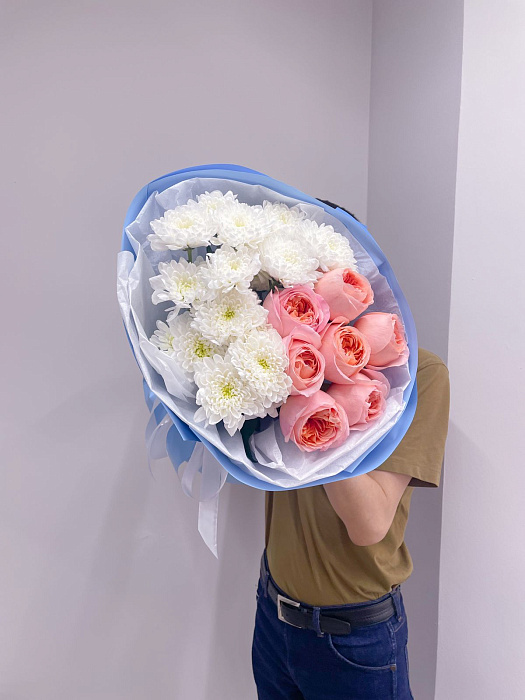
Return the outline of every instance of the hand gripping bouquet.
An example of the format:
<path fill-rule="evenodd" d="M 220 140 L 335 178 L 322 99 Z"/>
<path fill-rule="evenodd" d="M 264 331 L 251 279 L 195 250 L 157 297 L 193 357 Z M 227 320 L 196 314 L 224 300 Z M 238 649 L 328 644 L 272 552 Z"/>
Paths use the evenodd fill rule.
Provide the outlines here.
<path fill-rule="evenodd" d="M 118 265 L 118 300 L 130 344 L 143 377 L 146 401 L 152 414 L 145 433 L 150 460 L 168 456 L 178 472 L 185 493 L 199 497 L 199 532 L 217 557 L 217 517 L 219 492 L 226 481 L 243 483 L 264 490 L 295 489 L 347 478 L 376 469 L 398 445 L 413 419 L 416 405 L 417 338 L 413 318 L 389 263 L 367 229 L 347 212 L 331 206 L 256 171 L 233 165 L 205 165 L 177 171 L 151 182 L 137 194 L 127 213 Z"/>

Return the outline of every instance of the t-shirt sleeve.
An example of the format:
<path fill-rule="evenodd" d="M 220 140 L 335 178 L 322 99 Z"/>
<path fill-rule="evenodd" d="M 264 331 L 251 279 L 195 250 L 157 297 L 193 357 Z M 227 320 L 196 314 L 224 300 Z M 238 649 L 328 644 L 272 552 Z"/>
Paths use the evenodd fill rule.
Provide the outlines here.
<path fill-rule="evenodd" d="M 408 486 L 438 487 L 440 482 L 449 418 L 450 388 L 448 367 L 442 362 L 433 362 L 418 369 L 416 377 L 418 396 L 414 417 L 406 433 L 393 453 L 376 469 L 380 470 L 405 474 L 413 476 Z"/>

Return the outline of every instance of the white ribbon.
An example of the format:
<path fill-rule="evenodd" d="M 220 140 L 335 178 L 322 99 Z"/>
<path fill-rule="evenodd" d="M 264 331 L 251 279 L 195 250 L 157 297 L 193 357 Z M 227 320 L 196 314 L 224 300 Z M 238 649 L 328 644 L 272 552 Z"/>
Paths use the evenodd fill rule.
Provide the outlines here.
<path fill-rule="evenodd" d="M 151 464 L 153 460 L 160 460 L 168 457 L 166 446 L 166 439 L 168 431 L 173 422 L 165 411 L 162 420 L 157 424 L 155 411 L 160 404 L 158 403 L 151 409 L 150 417 L 145 430 L 146 445 L 148 461 L 148 465 L 150 472 L 154 478 Z"/>
<path fill-rule="evenodd" d="M 198 441 L 195 445 L 190 459 L 181 463 L 176 469 L 184 493 L 188 496 L 199 500 L 198 519 L 198 530 L 205 543 L 218 559 L 218 517 L 219 495 L 227 477 L 227 471 L 215 458 L 202 442 Z M 152 474 L 151 465 L 152 460 L 160 460 L 168 457 L 166 443 L 167 433 L 173 424 L 171 419 L 159 402 L 155 402 L 152 408 L 149 420 L 146 429 L 146 443 L 149 469 Z M 156 412 L 159 406 L 164 414 L 158 423 Z M 200 483 L 197 492 L 195 487 L 200 473 Z"/>

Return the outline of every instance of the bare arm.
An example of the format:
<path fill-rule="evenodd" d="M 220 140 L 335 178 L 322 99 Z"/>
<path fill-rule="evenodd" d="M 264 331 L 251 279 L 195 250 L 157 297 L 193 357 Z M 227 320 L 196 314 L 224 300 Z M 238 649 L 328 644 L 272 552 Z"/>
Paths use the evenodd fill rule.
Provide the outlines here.
<path fill-rule="evenodd" d="M 391 525 L 399 502 L 407 486 L 411 479 L 411 475 L 382 471 L 376 469 L 369 473 L 353 477 L 340 481 L 325 484 L 324 488 L 332 506 L 345 525 L 349 536 L 354 544 L 365 546 L 375 544 L 383 539 Z"/>

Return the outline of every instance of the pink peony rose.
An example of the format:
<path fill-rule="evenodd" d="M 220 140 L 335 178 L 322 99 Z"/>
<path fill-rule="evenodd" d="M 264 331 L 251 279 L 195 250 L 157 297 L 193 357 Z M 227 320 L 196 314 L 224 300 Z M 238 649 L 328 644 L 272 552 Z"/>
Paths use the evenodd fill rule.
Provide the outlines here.
<path fill-rule="evenodd" d="M 348 419 L 344 410 L 333 398 L 324 391 L 320 390 L 308 397 L 302 395 L 290 396 L 280 410 L 279 419 L 284 438 L 287 443 L 290 439 L 303 451 L 312 451 L 317 450 L 324 451 L 329 448 L 336 447 L 345 441 L 349 433 Z"/>
<path fill-rule="evenodd" d="M 325 300 L 308 287 L 300 285 L 277 291 L 270 292 L 262 303 L 268 312 L 268 320 L 283 338 L 288 335 L 296 328 L 306 329 L 312 339 L 326 327 L 329 321 L 329 307 Z"/>
<path fill-rule="evenodd" d="M 333 384 L 328 388 L 327 392 L 346 412 L 350 429 L 355 430 L 366 430 L 371 422 L 379 418 L 386 410 L 386 385 L 376 380 L 371 380 L 362 376 L 355 384 L 347 385 Z"/>
<path fill-rule="evenodd" d="M 324 274 L 315 285 L 315 292 L 323 297 L 330 307 L 330 320 L 343 316 L 348 322 L 358 317 L 374 300 L 374 295 L 371 285 L 366 277 L 348 268 L 338 268 Z"/>
<path fill-rule="evenodd" d="M 294 383 L 290 394 L 294 395 L 301 394 L 308 397 L 320 389 L 324 379 L 325 360 L 319 349 L 322 340 L 316 333 L 317 338 L 312 339 L 310 334 L 301 328 L 296 328 L 287 336 L 283 339 L 289 359 L 288 373 Z"/>
<path fill-rule="evenodd" d="M 360 372 L 353 376 L 353 381 L 360 381 L 375 380 L 382 384 L 385 398 L 387 398 L 390 392 L 390 382 L 382 372 L 366 367 L 359 371 Z"/>
<path fill-rule="evenodd" d="M 373 369 L 379 370 L 389 367 L 403 365 L 408 361 L 409 351 L 405 338 L 404 328 L 402 322 L 397 314 L 378 312 L 371 312 L 356 320 L 354 325 L 367 339 L 370 345 L 371 352 L 367 367 Z"/>
<path fill-rule="evenodd" d="M 370 346 L 366 337 L 353 326 L 343 325 L 347 320 L 336 318 L 325 330 L 322 334 L 321 352 L 325 359 L 326 364 L 325 371 L 325 377 L 328 381 L 343 384 L 354 384 L 353 376 L 367 365 L 370 355 Z"/>

